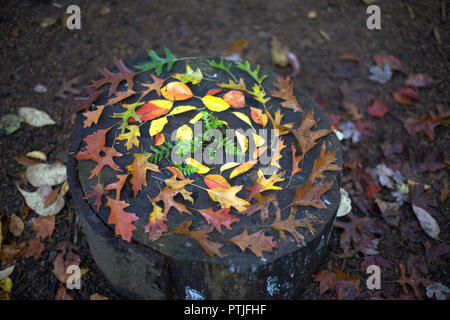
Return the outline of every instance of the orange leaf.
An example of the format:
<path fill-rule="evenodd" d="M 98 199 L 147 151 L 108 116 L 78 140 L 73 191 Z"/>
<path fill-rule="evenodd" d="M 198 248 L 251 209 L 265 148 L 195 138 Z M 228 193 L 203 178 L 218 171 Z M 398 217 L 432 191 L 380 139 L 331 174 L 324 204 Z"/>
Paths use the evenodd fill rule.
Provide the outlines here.
<path fill-rule="evenodd" d="M 145 228 L 145 232 L 150 234 L 149 235 L 149 239 L 153 241 L 156 240 L 161 237 L 162 233 L 166 232 L 168 230 L 167 225 L 163 222 L 167 221 L 167 215 L 163 213 L 162 208 L 157 205 L 153 200 L 152 202 L 153 210 L 150 214 L 149 217 L 149 221 Z"/>
<path fill-rule="evenodd" d="M 105 185 L 105 190 L 115 190 L 116 192 L 116 200 L 120 200 L 120 197 L 121 191 L 126 180 L 129 174 L 128 173 L 126 174 L 120 175 L 116 175 L 117 181 L 106 186 Z"/>
<path fill-rule="evenodd" d="M 273 248 L 279 247 L 279 243 L 277 241 L 273 241 L 273 236 L 264 236 L 264 230 L 259 230 L 261 231 L 248 235 L 246 228 L 244 232 L 237 236 L 236 236 L 229 240 L 238 246 L 239 246 L 242 251 L 245 251 L 245 249 L 249 249 L 257 256 L 263 258 L 263 251 L 270 252 L 268 253 L 273 253 Z"/>
<path fill-rule="evenodd" d="M 270 92 L 273 97 L 279 98 L 285 100 L 281 105 L 282 106 L 289 109 L 292 109 L 294 112 L 303 111 L 298 102 L 293 92 L 293 84 L 290 80 L 290 78 L 288 75 L 284 80 L 282 76 L 278 76 L 276 82 L 272 84 L 280 89 L 278 91 L 272 90 Z"/>
<path fill-rule="evenodd" d="M 157 146 L 162 145 L 165 141 L 165 137 L 163 133 L 160 132 L 155 135 L 155 146 Z"/>
<path fill-rule="evenodd" d="M 182 82 L 172 82 L 164 86 L 161 90 L 161 92 L 164 98 L 165 98 L 172 101 L 176 101 L 185 100 L 190 98 L 194 95 L 190 89 L 187 85 Z"/>
<path fill-rule="evenodd" d="M 89 199 L 93 197 L 95 197 L 95 201 L 94 205 L 96 206 L 97 213 L 98 212 L 101 206 L 102 202 L 102 196 L 106 194 L 103 184 L 97 183 L 93 188 L 91 193 L 85 196 L 85 199 Z"/>
<path fill-rule="evenodd" d="M 174 208 L 181 214 L 184 212 L 190 215 L 191 215 L 191 212 L 187 209 L 185 205 L 177 202 L 174 199 L 175 196 L 182 192 L 187 191 L 183 188 L 179 189 L 173 189 L 168 186 L 165 186 L 163 190 L 152 200 L 155 202 L 160 201 L 164 202 L 164 210 L 162 214 L 167 215 L 169 211 L 172 207 Z"/>
<path fill-rule="evenodd" d="M 229 212 L 230 208 L 223 208 L 217 211 L 213 211 L 211 207 L 206 209 L 198 209 L 198 210 L 202 215 L 204 217 L 208 224 L 213 225 L 214 225 L 217 231 L 221 233 L 222 233 L 221 226 L 225 226 L 228 230 L 232 230 L 231 225 L 233 223 L 235 223 L 241 221 L 237 218 L 229 214 Z"/>
<path fill-rule="evenodd" d="M 150 170 L 154 172 L 159 172 L 158 166 L 147 161 L 147 159 L 151 156 L 151 152 L 147 154 L 134 154 L 134 160 L 132 164 L 126 167 L 132 175 L 130 181 L 132 185 L 132 189 L 135 197 L 136 197 L 138 192 L 142 190 L 142 186 L 147 186 L 146 175 L 147 170 Z"/>
<path fill-rule="evenodd" d="M 228 92 L 223 96 L 224 101 L 228 103 L 231 107 L 236 108 L 244 108 L 245 106 L 245 98 L 244 94 L 240 91 L 236 90 L 232 90 Z"/>
<path fill-rule="evenodd" d="M 250 107 L 251 112 L 251 116 L 254 122 L 259 124 L 265 127 L 268 121 L 268 116 L 265 114 L 264 114 L 262 110 L 252 107 Z"/>
<path fill-rule="evenodd" d="M 140 115 L 140 120 L 142 121 L 146 121 L 155 119 L 165 115 L 169 112 L 173 104 L 173 103 L 166 100 L 158 99 L 154 100 L 149 101 L 140 107 L 136 112 L 137 115 Z"/>
<path fill-rule="evenodd" d="M 267 146 L 265 146 L 255 149 L 254 153 L 253 154 L 253 159 L 256 160 L 267 150 Z"/>
<path fill-rule="evenodd" d="M 164 169 L 167 169 L 172 172 L 172 174 L 176 175 L 177 178 L 181 179 L 185 179 L 185 177 L 183 173 L 177 168 L 173 166 L 169 166 Z"/>
<path fill-rule="evenodd" d="M 108 224 L 115 224 L 115 234 L 121 236 L 124 241 L 131 242 L 132 232 L 137 228 L 131 223 L 140 219 L 133 213 L 129 213 L 122 210 L 130 205 L 124 201 L 116 200 L 107 197 L 107 205 L 111 210 L 108 220 Z"/>
<path fill-rule="evenodd" d="M 86 118 L 83 123 L 83 128 L 89 127 L 93 124 L 97 124 L 100 116 L 101 116 L 102 113 L 105 106 L 106 105 L 101 105 L 96 107 L 96 110 L 90 111 L 91 110 L 86 110 L 83 114 Z"/>
<path fill-rule="evenodd" d="M 36 232 L 36 233 L 35 237 L 43 240 L 52 235 L 55 228 L 55 216 L 39 216 L 39 217 L 31 219 L 32 227 Z"/>
<path fill-rule="evenodd" d="M 118 152 L 113 148 L 109 147 L 103 147 L 99 149 L 105 153 L 98 161 L 97 165 L 91 172 L 89 179 L 93 177 L 98 175 L 103 168 L 103 167 L 107 165 L 116 171 L 122 172 L 122 169 L 115 164 L 113 160 L 114 157 L 119 157 L 123 156 L 123 154 Z"/>
<path fill-rule="evenodd" d="M 321 196 L 323 195 L 331 189 L 334 181 L 323 182 L 322 180 L 318 182 L 312 182 L 312 180 L 308 179 L 303 187 L 296 187 L 296 193 L 292 202 L 292 205 L 312 206 L 318 209 L 322 209 L 326 208 L 326 204 L 321 200 Z"/>
<path fill-rule="evenodd" d="M 152 74 L 150 75 L 154 81 L 150 84 L 143 83 L 139 84 L 147 88 L 147 90 L 143 91 L 141 95 L 141 97 L 143 97 L 148 94 L 152 91 L 157 91 L 155 92 L 159 95 L 157 96 L 161 96 L 161 88 L 164 83 L 165 80 L 159 78 L 155 75 Z"/>
<path fill-rule="evenodd" d="M 230 175 L 230 179 L 231 179 L 244 173 L 250 170 L 257 162 L 256 160 L 250 160 L 240 165 L 233 170 Z"/>
<path fill-rule="evenodd" d="M 204 182 L 210 189 L 217 188 L 227 188 L 231 187 L 230 185 L 225 178 L 219 175 L 215 174 L 209 174 L 204 177 Z"/>

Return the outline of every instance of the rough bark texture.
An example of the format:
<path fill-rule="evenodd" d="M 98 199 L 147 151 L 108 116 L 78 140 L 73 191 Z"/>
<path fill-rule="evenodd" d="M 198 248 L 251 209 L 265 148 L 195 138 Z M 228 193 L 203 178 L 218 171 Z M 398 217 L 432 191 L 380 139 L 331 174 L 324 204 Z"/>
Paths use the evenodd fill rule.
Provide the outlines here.
<path fill-rule="evenodd" d="M 92 163 L 76 161 L 75 156 L 81 146 L 82 138 L 91 132 L 82 128 L 83 116 L 77 114 L 74 132 L 71 139 L 68 161 L 68 177 L 71 193 L 93 256 L 98 265 L 117 292 L 125 297 L 143 299 L 287 299 L 296 298 L 310 279 L 310 275 L 316 271 L 325 254 L 339 202 L 340 171 L 328 174 L 337 180 L 332 189 L 326 195 L 328 208 L 321 210 L 300 207 L 301 214 L 309 213 L 318 217 L 322 223 L 315 224 L 316 234 L 304 233 L 306 246 L 297 245 L 294 241 L 287 241 L 272 255 L 265 255 L 263 260 L 248 252 L 241 253 L 239 249 L 231 243 L 227 244 L 228 252 L 234 250 L 230 258 L 211 258 L 184 237 L 175 235 L 159 241 L 165 245 L 159 247 L 149 240 L 142 231 L 145 220 L 137 222 L 137 229 L 133 235 L 133 243 L 128 243 L 115 236 L 111 226 L 106 224 L 107 211 L 96 213 L 91 204 L 83 198 L 92 183 L 88 181 L 87 176 L 92 167 Z M 296 96 L 305 111 L 314 108 L 316 117 L 321 119 L 318 129 L 330 127 L 326 117 L 309 97 L 299 90 L 295 89 Z M 335 150 L 338 164 L 342 165 L 342 156 L 338 139 L 333 134 L 323 139 L 327 150 Z M 308 175 L 315 159 L 320 155 L 320 144 L 308 153 L 303 168 Z M 292 192 L 280 191 L 277 196 L 282 209 L 288 202 Z M 148 213 L 147 202 L 138 201 L 136 214 L 144 216 Z M 203 60 L 194 60 L 189 63 L 193 69 L 200 65 L 205 74 L 211 74 Z M 281 109 L 285 116 L 285 122 L 298 121 L 299 116 L 285 109 Z M 101 178 L 108 182 L 115 181 L 113 170 L 103 170 Z M 263 68 L 261 72 L 270 76 L 265 83 L 270 84 L 274 82 L 276 77 L 270 70 Z M 254 178 L 251 174 L 240 177 L 240 184 L 249 185 Z M 283 157 L 281 164 L 283 168 L 290 168 L 290 157 Z M 193 207 L 206 201 L 203 194 L 198 194 Z M 184 63 L 175 64 L 173 72 L 184 72 Z M 148 185 L 149 195 L 154 196 L 158 189 L 155 185 Z M 302 176 L 298 174 L 291 184 L 296 185 L 302 182 Z M 139 58 L 126 65 L 130 66 L 147 58 Z M 180 214 L 174 213 L 172 220 L 182 219 Z M 142 74 L 136 77 L 136 83 L 142 80 Z M 236 119 L 226 119 L 232 126 Z M 234 229 L 237 235 L 244 227 Z M 103 127 L 108 127 L 109 123 L 105 123 Z M 273 89 L 271 85 L 264 86 Z"/>

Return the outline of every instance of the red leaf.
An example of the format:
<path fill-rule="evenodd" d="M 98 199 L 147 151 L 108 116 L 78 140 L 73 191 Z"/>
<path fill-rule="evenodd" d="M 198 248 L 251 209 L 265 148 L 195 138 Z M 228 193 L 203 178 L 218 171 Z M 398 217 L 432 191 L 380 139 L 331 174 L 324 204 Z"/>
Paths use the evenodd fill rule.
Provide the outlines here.
<path fill-rule="evenodd" d="M 410 98 L 415 100 L 419 100 L 419 96 L 417 92 L 413 89 L 409 87 L 405 86 L 398 91 L 398 92 L 403 95 L 406 96 L 410 97 Z"/>
<path fill-rule="evenodd" d="M 409 106 L 413 105 L 413 101 L 412 100 L 409 96 L 401 94 L 402 93 L 397 92 L 393 92 L 393 96 L 395 101 L 400 104 L 407 106 Z"/>
<path fill-rule="evenodd" d="M 236 90 L 232 90 L 228 92 L 223 96 L 224 101 L 228 103 L 231 107 L 236 108 L 244 108 L 245 106 L 245 99 L 244 94 L 240 91 Z"/>
<path fill-rule="evenodd" d="M 35 237 L 43 240 L 52 235 L 55 228 L 55 216 L 39 216 L 39 217 L 31 219 L 32 227 L 36 232 L 36 233 Z"/>
<path fill-rule="evenodd" d="M 116 175 L 117 181 L 106 186 L 105 185 L 105 190 L 115 190 L 116 192 L 116 200 L 120 200 L 120 194 L 124 184 L 128 176 L 128 174 L 125 174 L 121 175 Z"/>
<path fill-rule="evenodd" d="M 380 69 L 384 69 L 384 65 L 389 63 L 390 68 L 393 70 L 399 71 L 403 73 L 406 73 L 402 64 L 400 60 L 393 56 L 391 55 L 379 54 L 373 57 L 376 63 Z"/>
<path fill-rule="evenodd" d="M 208 95 L 215 95 L 223 91 L 223 89 L 217 88 L 213 89 L 207 90 L 209 91 L 205 94 Z"/>
<path fill-rule="evenodd" d="M 102 157 L 100 156 L 101 148 L 103 148 L 105 144 L 105 138 L 107 133 L 111 128 L 98 130 L 94 133 L 85 137 L 83 140 L 86 143 L 85 150 L 81 150 L 77 153 L 76 158 L 78 160 L 92 160 L 96 162 L 100 161 Z"/>
<path fill-rule="evenodd" d="M 391 109 L 384 104 L 380 102 L 375 100 L 372 105 L 368 107 L 368 112 L 371 116 L 378 117 L 384 117 L 384 115 Z"/>
<path fill-rule="evenodd" d="M 78 97 L 73 99 L 74 108 L 73 112 L 75 113 L 80 111 L 89 109 L 91 106 L 97 99 L 102 92 L 103 91 L 95 91 L 88 87 L 85 90 L 88 95 L 87 97 L 80 98 Z"/>
<path fill-rule="evenodd" d="M 131 242 L 132 232 L 137 228 L 131 223 L 140 219 L 133 213 L 129 213 L 122 210 L 130 205 L 124 201 L 115 200 L 107 197 L 107 205 L 111 210 L 108 220 L 108 224 L 115 224 L 115 234 L 121 236 L 124 241 Z"/>
<path fill-rule="evenodd" d="M 409 86 L 416 87 L 428 87 L 432 84 L 433 80 L 429 75 L 422 73 L 417 73 L 419 74 L 415 74 L 408 76 L 409 77 L 405 80 L 405 84 Z"/>
<path fill-rule="evenodd" d="M 110 147 L 103 147 L 99 150 L 105 152 L 105 155 L 100 158 L 97 163 L 97 165 L 91 172 L 89 179 L 93 178 L 93 177 L 98 175 L 103 168 L 103 167 L 107 165 L 116 171 L 123 172 L 123 170 L 114 163 L 113 158 L 115 157 L 119 157 L 123 156 L 123 154 Z"/>
<path fill-rule="evenodd" d="M 89 199 L 93 197 L 95 197 L 95 201 L 94 205 L 96 206 L 96 210 L 99 211 L 100 208 L 102 203 L 102 196 L 106 194 L 103 184 L 98 183 L 93 187 L 93 191 L 89 194 L 85 196 L 85 199 Z"/>

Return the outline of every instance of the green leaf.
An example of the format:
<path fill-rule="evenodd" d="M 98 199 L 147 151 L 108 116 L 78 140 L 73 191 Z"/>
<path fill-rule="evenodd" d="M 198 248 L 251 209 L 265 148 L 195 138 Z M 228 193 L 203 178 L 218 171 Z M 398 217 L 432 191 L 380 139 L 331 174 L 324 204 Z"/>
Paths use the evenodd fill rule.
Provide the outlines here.
<path fill-rule="evenodd" d="M 179 80 L 184 83 L 188 83 L 190 82 L 194 85 L 198 84 L 199 83 L 203 80 L 203 75 L 200 69 L 198 67 L 194 72 L 188 64 L 186 64 L 186 73 L 183 74 L 179 73 L 172 75 L 172 77 Z"/>
<path fill-rule="evenodd" d="M 248 91 L 248 93 L 252 94 L 256 100 L 265 105 L 266 102 L 270 100 L 270 96 L 266 98 L 266 93 L 263 88 L 259 85 L 255 84 L 253 87 L 253 91 Z"/>
<path fill-rule="evenodd" d="M 240 69 L 246 72 L 251 76 L 261 85 L 263 81 L 267 78 L 267 75 L 262 75 L 264 76 L 259 77 L 260 65 L 257 65 L 256 69 L 253 72 L 251 69 L 250 63 L 247 61 L 244 62 L 246 63 L 243 63 L 239 61 L 235 61 L 236 66 Z"/>
<path fill-rule="evenodd" d="M 148 54 L 152 61 L 150 62 L 142 63 L 138 65 L 134 66 L 137 68 L 144 71 L 155 69 L 155 71 L 158 76 L 162 73 L 163 67 L 165 64 L 166 66 L 167 72 L 171 70 L 175 62 L 179 60 L 173 55 L 167 47 L 164 47 L 165 55 L 166 53 L 166 58 L 163 58 L 157 55 L 157 54 L 154 50 L 150 50 Z"/>
<path fill-rule="evenodd" d="M 217 63 L 213 60 L 208 60 L 209 65 L 213 67 L 224 71 L 230 75 L 234 80 L 236 83 L 237 81 L 234 75 L 232 74 L 231 69 L 232 63 L 230 63 L 227 65 L 224 64 L 224 59 L 222 58 L 221 57 L 219 63 Z"/>
<path fill-rule="evenodd" d="M 121 131 L 122 135 L 125 131 L 126 127 L 128 123 L 129 118 L 133 118 L 140 123 L 142 123 L 141 118 L 140 120 L 140 115 L 136 114 L 136 108 L 144 104 L 146 102 L 137 102 L 129 105 L 123 104 L 122 107 L 125 107 L 127 110 L 121 113 L 115 113 L 110 117 L 115 118 L 121 118 L 122 122 L 119 128 Z"/>

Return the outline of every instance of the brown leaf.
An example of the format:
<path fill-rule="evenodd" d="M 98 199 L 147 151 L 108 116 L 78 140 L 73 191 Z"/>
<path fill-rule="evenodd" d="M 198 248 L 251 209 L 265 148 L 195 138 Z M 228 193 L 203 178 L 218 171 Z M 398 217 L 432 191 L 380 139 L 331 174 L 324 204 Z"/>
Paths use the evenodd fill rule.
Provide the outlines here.
<path fill-rule="evenodd" d="M 284 220 L 281 220 L 281 214 L 280 210 L 276 211 L 276 217 L 274 222 L 269 226 L 279 231 L 281 239 L 286 239 L 285 231 L 286 232 L 290 233 L 294 238 L 296 242 L 305 245 L 304 238 L 295 228 L 305 228 L 309 230 L 314 235 L 315 230 L 312 224 L 310 224 L 318 219 L 311 215 L 308 215 L 304 218 L 300 219 L 296 219 L 296 209 L 291 208 L 290 214 L 288 218 Z"/>
<path fill-rule="evenodd" d="M 263 230 L 254 233 L 249 235 L 245 229 L 243 233 L 229 240 L 238 246 L 239 246 L 242 251 L 246 251 L 244 250 L 247 249 L 251 250 L 257 257 L 263 257 L 263 250 L 270 253 L 274 253 L 273 248 L 277 248 L 280 244 L 276 241 L 273 241 L 273 236 L 265 236 Z"/>
<path fill-rule="evenodd" d="M 87 97 L 79 98 L 80 97 L 74 98 L 73 103 L 74 106 L 73 113 L 79 112 L 80 111 L 89 109 L 94 102 L 95 102 L 102 92 L 103 91 L 95 91 L 90 88 L 85 88 L 85 90 L 88 95 Z"/>
<path fill-rule="evenodd" d="M 413 266 L 411 269 L 411 276 L 409 277 L 406 276 L 406 269 L 405 265 L 401 262 L 399 266 L 400 270 L 400 277 L 396 281 L 401 286 L 404 293 L 409 294 L 406 284 L 412 287 L 415 295 L 417 299 L 423 299 L 420 288 L 420 285 L 427 286 L 431 283 L 428 279 L 424 279 L 419 273 L 416 267 Z"/>
<path fill-rule="evenodd" d="M 175 234 L 182 234 L 187 235 L 191 237 L 198 242 L 200 246 L 204 249 L 209 256 L 217 256 L 223 258 L 229 255 L 220 251 L 223 245 L 222 243 L 212 241 L 208 239 L 208 234 L 213 230 L 212 226 L 205 225 L 201 225 L 201 226 L 193 230 L 189 229 L 192 224 L 192 220 L 187 220 L 180 223 L 180 224 L 175 231 L 172 232 Z"/>
<path fill-rule="evenodd" d="M 405 81 L 405 84 L 409 86 L 416 87 L 428 87 L 433 83 L 433 79 L 428 74 L 422 73 L 418 73 L 420 74 L 413 74 L 409 76 L 408 77 Z"/>
<path fill-rule="evenodd" d="M 119 167 L 116 164 L 113 160 L 114 157 L 120 157 L 124 155 L 111 147 L 102 147 L 100 150 L 104 152 L 105 154 L 104 156 L 100 156 L 100 159 L 98 159 L 97 165 L 91 172 L 89 179 L 93 178 L 94 176 L 98 176 L 98 175 L 103 168 L 103 167 L 107 165 L 116 171 L 122 172 L 123 170 Z"/>
<path fill-rule="evenodd" d="M 285 108 L 293 110 L 294 112 L 303 111 L 295 96 L 293 92 L 293 82 L 290 81 L 290 77 L 288 76 L 285 78 L 278 76 L 276 82 L 272 84 L 278 88 L 278 91 L 270 90 L 270 94 L 274 97 L 279 98 L 285 100 L 285 101 L 281 103 L 281 106 L 285 107 Z"/>
<path fill-rule="evenodd" d="M 74 300 L 74 299 L 73 295 L 72 295 L 66 291 L 64 285 L 61 285 L 58 289 L 55 295 L 54 300 Z"/>
<path fill-rule="evenodd" d="M 300 172 L 302 172 L 302 167 L 299 167 L 299 164 L 302 160 L 303 162 L 303 155 L 301 154 L 297 156 L 295 155 L 296 153 L 296 149 L 294 145 L 295 144 L 291 144 L 292 154 L 292 166 L 291 177 Z"/>
<path fill-rule="evenodd" d="M 165 81 L 165 79 L 161 79 L 156 76 L 157 75 L 151 74 L 150 76 L 152 77 L 153 81 L 153 83 L 149 84 L 145 83 L 141 83 L 141 85 L 147 88 L 146 90 L 141 93 L 141 97 L 143 97 L 150 93 L 150 92 L 155 91 L 159 95 L 157 96 L 161 96 L 161 89 Z"/>
<path fill-rule="evenodd" d="M 76 156 L 76 160 L 92 160 L 98 163 L 102 158 L 100 154 L 102 149 L 105 145 L 106 135 L 111 128 L 97 130 L 96 132 L 85 137 L 83 140 L 86 144 L 83 151 L 80 149 Z"/>
<path fill-rule="evenodd" d="M 269 210 L 270 208 L 270 204 L 274 204 L 273 205 L 276 211 L 280 211 L 279 206 L 277 198 L 275 193 L 272 193 L 266 196 L 263 196 L 259 194 L 256 194 L 255 197 L 258 201 L 258 202 L 248 207 L 248 209 L 240 213 L 245 215 L 250 216 L 259 211 L 261 211 L 260 216 L 263 223 L 268 219 L 270 214 Z"/>
<path fill-rule="evenodd" d="M 168 230 L 167 226 L 164 221 L 167 221 L 167 214 L 164 214 L 161 207 L 157 205 L 155 201 L 152 201 L 153 211 L 150 213 L 149 217 L 149 221 L 145 228 L 145 232 L 150 234 L 149 235 L 149 239 L 153 241 L 156 240 L 161 237 L 162 234 Z"/>
<path fill-rule="evenodd" d="M 83 128 L 90 127 L 93 125 L 91 124 L 97 124 L 100 116 L 101 116 L 102 113 L 104 108 L 107 105 L 98 105 L 100 106 L 96 106 L 96 110 L 90 111 L 91 110 L 86 110 L 83 114 L 84 117 L 86 118 L 83 123 Z"/>
<path fill-rule="evenodd" d="M 42 254 L 45 249 L 44 245 L 41 241 L 40 238 L 36 237 L 28 242 L 28 247 L 25 249 L 23 257 L 25 258 L 34 257 L 34 259 L 38 259 Z"/>
<path fill-rule="evenodd" d="M 166 217 L 169 211 L 172 207 L 175 208 L 181 215 L 183 212 L 190 215 L 192 214 L 186 207 L 184 204 L 179 203 L 174 200 L 174 197 L 181 192 L 182 189 L 173 189 L 168 186 L 166 186 L 153 200 L 154 202 L 163 201 L 164 203 L 164 210 L 163 212 Z"/>
<path fill-rule="evenodd" d="M 32 227 L 36 232 L 35 238 L 39 238 L 43 240 L 52 235 L 55 229 L 55 216 L 39 216 L 39 217 L 31 219 Z"/>
<path fill-rule="evenodd" d="M 127 91 L 118 91 L 115 93 L 116 97 L 110 98 L 109 99 L 107 103 L 107 105 L 113 105 L 124 100 L 129 97 L 135 94 L 136 94 L 136 92 L 129 88 L 128 89 Z"/>
<path fill-rule="evenodd" d="M 292 202 L 291 205 L 312 206 L 318 209 L 323 209 L 327 207 L 327 205 L 320 198 L 331 189 L 333 185 L 333 181 L 323 182 L 325 181 L 313 182 L 312 180 L 308 179 L 303 187 L 298 186 L 296 189 L 296 193 Z"/>
<path fill-rule="evenodd" d="M 15 214 L 12 214 L 8 219 L 8 229 L 11 234 L 15 237 L 18 237 L 23 233 L 24 229 L 24 224 L 21 218 Z M 0 245 L 1 247 L 1 243 Z"/>
<path fill-rule="evenodd" d="M 281 124 L 281 121 L 284 116 L 279 109 L 275 112 L 274 119 L 269 112 L 266 107 L 265 111 L 270 120 L 271 120 L 272 124 L 274 130 L 278 130 L 278 136 L 284 135 L 289 133 L 289 129 L 293 127 L 294 123 L 294 122 L 289 123 L 285 124 Z"/>
<path fill-rule="evenodd" d="M 105 77 L 100 80 L 92 80 L 92 84 L 88 86 L 96 90 L 106 84 L 110 84 L 109 92 L 109 96 L 116 94 L 119 85 L 122 81 L 126 81 L 128 86 L 127 87 L 128 89 L 132 89 L 134 84 L 133 79 L 137 73 L 127 68 L 122 60 L 113 59 L 115 64 L 119 70 L 119 72 L 115 73 L 108 70 L 107 68 L 99 69 L 99 72 Z"/>
<path fill-rule="evenodd" d="M 337 160 L 335 156 L 336 152 L 330 150 L 327 152 L 325 152 L 325 143 L 323 143 L 321 149 L 319 158 L 315 160 L 311 174 L 309 178 L 312 181 L 314 181 L 321 178 L 325 178 L 324 171 L 337 171 L 341 170 L 341 167 L 335 163 Z"/>

